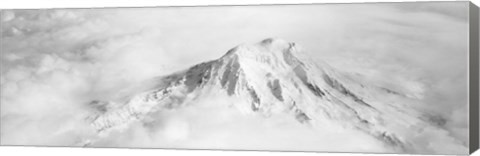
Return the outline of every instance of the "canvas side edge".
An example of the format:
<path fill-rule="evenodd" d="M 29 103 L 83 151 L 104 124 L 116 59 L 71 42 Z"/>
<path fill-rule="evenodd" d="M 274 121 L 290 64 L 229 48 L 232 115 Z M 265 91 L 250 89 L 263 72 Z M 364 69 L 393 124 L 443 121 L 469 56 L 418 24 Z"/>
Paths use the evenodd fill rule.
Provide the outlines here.
<path fill-rule="evenodd" d="M 479 11 L 477 6 L 471 2 L 469 4 L 469 66 L 469 153 L 471 154 L 475 152 L 479 147 L 479 114 L 480 109 L 479 108 L 479 58 Z"/>

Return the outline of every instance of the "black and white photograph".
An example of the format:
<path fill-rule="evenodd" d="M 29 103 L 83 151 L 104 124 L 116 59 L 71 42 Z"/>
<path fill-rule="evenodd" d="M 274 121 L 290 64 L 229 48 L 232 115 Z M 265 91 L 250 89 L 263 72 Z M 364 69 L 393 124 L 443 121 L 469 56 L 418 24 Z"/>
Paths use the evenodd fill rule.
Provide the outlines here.
<path fill-rule="evenodd" d="M 249 5 L 93 8 L 21 9 L 10 9 L 0 11 L 0 87 L 1 117 L 0 146 L 86 147 L 91 148 L 177 149 L 330 152 L 351 153 L 442 154 L 469 154 L 468 94 L 469 62 L 469 2 L 456 2 L 418 2 L 384 3 Z"/>

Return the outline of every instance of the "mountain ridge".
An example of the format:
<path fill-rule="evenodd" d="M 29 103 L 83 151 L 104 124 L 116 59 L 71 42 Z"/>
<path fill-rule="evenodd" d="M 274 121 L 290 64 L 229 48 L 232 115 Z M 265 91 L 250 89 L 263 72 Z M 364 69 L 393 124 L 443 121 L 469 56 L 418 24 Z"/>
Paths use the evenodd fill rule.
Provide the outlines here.
<path fill-rule="evenodd" d="M 379 96 L 391 96 L 395 98 L 403 98 L 396 92 L 378 88 L 372 85 L 363 84 L 344 76 L 326 63 L 313 61 L 301 56 L 295 43 L 273 38 L 269 38 L 252 45 L 240 45 L 230 50 L 218 59 L 198 64 L 187 69 L 158 79 L 160 85 L 153 89 L 136 94 L 119 108 L 110 110 L 104 109 L 88 119 L 99 134 L 106 135 L 111 131 L 128 127 L 129 123 L 140 121 L 153 112 L 165 109 L 181 109 L 187 102 L 192 103 L 199 98 L 205 98 L 214 92 L 223 92 L 227 97 L 239 97 L 243 103 L 237 106 L 245 113 L 253 113 L 268 117 L 272 114 L 286 114 L 304 125 L 316 128 L 326 128 L 322 124 L 331 122 L 363 132 L 377 139 L 393 150 L 418 152 L 420 147 L 415 147 L 410 140 L 406 140 L 404 132 L 417 127 L 431 127 L 431 124 L 421 119 L 422 113 L 408 104 L 379 101 Z M 108 105 L 108 102 L 93 101 L 91 105 Z M 85 145 L 89 145 L 95 141 L 86 141 Z"/>

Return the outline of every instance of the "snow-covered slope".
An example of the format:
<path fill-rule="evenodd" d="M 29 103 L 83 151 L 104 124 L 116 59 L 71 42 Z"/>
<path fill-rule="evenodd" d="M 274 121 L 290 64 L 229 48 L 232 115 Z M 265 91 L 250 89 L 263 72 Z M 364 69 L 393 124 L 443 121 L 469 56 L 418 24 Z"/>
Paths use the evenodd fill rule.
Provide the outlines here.
<path fill-rule="evenodd" d="M 195 101 L 221 96 L 231 97 L 240 101 L 233 103 L 231 108 L 244 114 L 255 114 L 267 119 L 273 115 L 284 115 L 311 129 L 328 129 L 331 125 L 335 125 L 360 132 L 371 136 L 381 142 L 392 151 L 415 153 L 431 152 L 425 144 L 419 144 L 423 139 L 411 135 L 427 133 L 446 133 L 432 122 L 432 116 L 414 107 L 418 100 L 407 96 L 402 93 L 355 79 L 354 77 L 336 70 L 325 63 L 311 60 L 300 51 L 295 44 L 278 39 L 269 38 L 252 45 L 240 45 L 228 51 L 225 55 L 218 59 L 196 65 L 186 70 L 156 79 L 154 88 L 131 95 L 124 103 L 115 104 L 111 102 L 95 101 L 90 104 L 99 110 L 88 119 L 101 137 L 84 142 L 83 145 L 91 145 L 113 131 L 120 131 L 135 122 L 144 120 L 153 113 L 167 109 L 181 109 L 195 105 Z M 445 135 L 446 140 L 455 140 Z"/>

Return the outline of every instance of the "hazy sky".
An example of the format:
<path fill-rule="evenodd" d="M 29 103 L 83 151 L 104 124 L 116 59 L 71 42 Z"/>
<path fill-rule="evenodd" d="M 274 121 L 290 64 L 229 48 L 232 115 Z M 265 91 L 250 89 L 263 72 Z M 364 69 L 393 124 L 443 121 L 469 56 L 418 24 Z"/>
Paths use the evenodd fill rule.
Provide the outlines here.
<path fill-rule="evenodd" d="M 381 85 L 398 84 L 392 87 L 400 91 L 408 93 L 425 101 L 425 108 L 441 115 L 447 120 L 445 127 L 455 137 L 465 142 L 468 128 L 467 121 L 467 71 L 468 29 L 467 2 L 446 2 L 424 3 L 342 4 L 316 5 L 238 6 L 208 7 L 180 7 L 104 9 L 30 10 L 3 11 L 1 17 L 1 111 L 1 137 L 5 140 L 12 139 L 20 143 L 25 142 L 38 143 L 45 139 L 21 135 L 27 133 L 38 137 L 44 132 L 55 132 L 50 139 L 59 139 L 63 136 L 80 135 L 84 131 L 70 131 L 84 125 L 74 125 L 71 121 L 81 120 L 82 115 L 88 112 L 85 103 L 94 99 L 107 99 L 115 95 L 117 90 L 155 76 L 167 74 L 201 62 L 218 58 L 231 48 L 241 43 L 254 43 L 269 37 L 275 37 L 297 43 L 309 55 L 317 59 L 324 60 L 343 71 L 362 74 Z"/>

